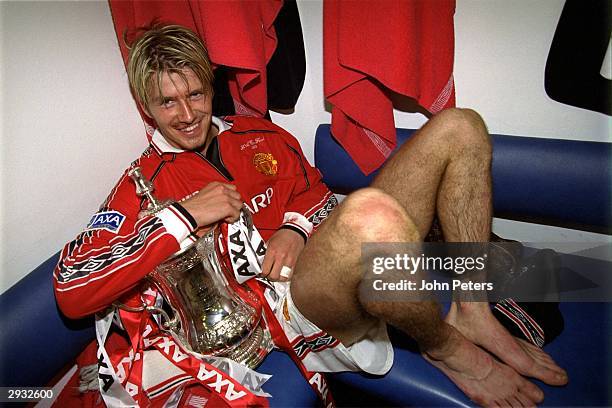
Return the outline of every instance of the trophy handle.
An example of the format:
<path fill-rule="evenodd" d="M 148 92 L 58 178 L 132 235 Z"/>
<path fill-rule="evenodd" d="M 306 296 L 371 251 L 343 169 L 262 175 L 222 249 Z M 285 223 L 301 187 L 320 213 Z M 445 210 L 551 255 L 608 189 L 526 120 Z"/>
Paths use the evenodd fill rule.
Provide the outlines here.
<path fill-rule="evenodd" d="M 130 312 L 138 312 L 147 311 L 152 314 L 159 314 L 161 321 L 161 326 L 160 328 L 164 331 L 169 332 L 173 330 L 177 330 L 180 325 L 179 321 L 173 308 L 174 315 L 172 318 L 164 309 L 154 306 L 148 306 L 143 303 L 143 304 L 138 307 L 134 307 L 128 306 L 118 301 L 117 301 L 112 304 L 120 309 Z"/>
<path fill-rule="evenodd" d="M 145 216 L 154 214 L 162 210 L 172 203 L 168 200 L 164 201 L 159 200 L 152 194 L 155 189 L 153 183 L 147 179 L 142 175 L 141 168 L 137 166 L 134 166 L 128 172 L 128 176 L 134 181 L 137 196 L 145 198 L 148 200 L 148 205 L 146 209 L 141 211 L 138 216 L 139 219 Z"/>

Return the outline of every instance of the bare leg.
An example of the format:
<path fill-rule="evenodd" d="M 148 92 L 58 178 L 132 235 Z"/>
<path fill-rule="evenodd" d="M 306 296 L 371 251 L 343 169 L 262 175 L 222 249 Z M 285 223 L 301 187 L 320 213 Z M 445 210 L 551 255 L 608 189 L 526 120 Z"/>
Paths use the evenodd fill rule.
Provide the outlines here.
<path fill-rule="evenodd" d="M 303 315 L 346 345 L 350 345 L 365 334 L 374 323 L 381 319 L 399 328 L 414 338 L 433 364 L 447 374 L 450 379 L 472 399 L 483 405 L 501 404 L 514 406 L 531 405 L 541 400 L 543 395 L 540 390 L 509 367 L 494 360 L 490 355 L 474 345 L 452 326 L 442 320 L 439 305 L 432 302 L 394 302 L 368 301 L 359 295 L 359 286 L 362 281 L 361 256 L 361 242 L 418 242 L 420 233 L 401 205 L 391 197 L 376 189 L 363 189 L 349 196 L 311 238 L 297 262 L 291 285 L 291 293 L 295 304 Z"/>
<path fill-rule="evenodd" d="M 406 210 L 409 215 L 415 222 L 422 239 L 428 232 L 434 216 L 437 211 L 446 241 L 452 242 L 485 242 L 489 240 L 491 230 L 492 210 L 491 178 L 490 174 L 492 150 L 485 125 L 475 111 L 451 109 L 442 112 L 435 116 L 406 143 L 383 168 L 373 182 L 371 186 L 381 189 L 396 199 Z"/>
<path fill-rule="evenodd" d="M 469 110 L 451 109 L 436 115 L 403 146 L 381 171 L 372 184 L 395 198 L 406 210 L 417 226 L 420 236 L 424 237 L 429 230 L 434 214 L 438 214 L 445 238 L 448 242 L 489 242 L 492 216 L 491 159 L 492 150 L 486 127 L 477 113 Z M 486 302 L 464 303 L 460 306 L 454 304 L 447 321 L 461 331 L 468 339 L 490 351 L 522 374 L 537 378 L 551 385 L 561 385 L 567 382 L 567 374 L 542 350 L 535 356 L 535 350 L 525 348 L 504 329 L 491 313 Z"/>
<path fill-rule="evenodd" d="M 345 344 L 351 344 L 366 333 L 377 320 L 362 305 L 359 298 L 359 286 L 362 280 L 361 251 L 361 242 L 419 242 L 419 236 L 414 225 L 396 201 L 378 190 L 364 189 L 353 193 L 342 202 L 309 240 L 297 261 L 291 283 L 292 297 L 300 312 Z M 436 333 L 431 337 L 438 337 Z"/>

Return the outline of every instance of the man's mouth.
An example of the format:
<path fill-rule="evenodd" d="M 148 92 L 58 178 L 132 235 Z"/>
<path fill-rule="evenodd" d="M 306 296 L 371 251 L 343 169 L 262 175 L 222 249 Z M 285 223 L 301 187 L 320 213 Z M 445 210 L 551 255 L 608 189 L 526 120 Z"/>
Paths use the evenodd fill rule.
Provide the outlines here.
<path fill-rule="evenodd" d="M 200 120 L 192 125 L 182 128 L 176 129 L 184 133 L 191 134 L 198 129 L 200 125 Z"/>

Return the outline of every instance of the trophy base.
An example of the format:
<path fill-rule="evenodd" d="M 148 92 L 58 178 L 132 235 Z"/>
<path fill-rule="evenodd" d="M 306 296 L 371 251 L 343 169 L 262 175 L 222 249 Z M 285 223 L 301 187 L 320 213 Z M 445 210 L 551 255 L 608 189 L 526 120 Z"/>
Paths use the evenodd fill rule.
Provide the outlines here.
<path fill-rule="evenodd" d="M 273 348 L 273 344 L 269 330 L 265 329 L 260 323 L 253 331 L 251 335 L 236 348 L 228 353 L 226 357 L 244 365 L 252 369 L 256 368 Z"/>

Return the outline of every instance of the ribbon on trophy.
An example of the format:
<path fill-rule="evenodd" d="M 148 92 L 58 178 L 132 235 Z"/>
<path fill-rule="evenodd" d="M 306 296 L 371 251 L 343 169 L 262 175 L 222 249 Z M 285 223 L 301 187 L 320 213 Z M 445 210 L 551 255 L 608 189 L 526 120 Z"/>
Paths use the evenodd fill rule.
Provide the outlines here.
<path fill-rule="evenodd" d="M 252 278 L 260 275 L 262 271 L 262 265 L 266 250 L 266 244 L 254 225 L 250 222 L 245 213 L 246 209 L 243 209 L 239 218 L 236 222 L 227 225 L 227 234 L 223 234 L 227 237 L 227 246 L 232 267 L 236 280 L 241 284 Z"/>
<path fill-rule="evenodd" d="M 143 293 L 141 306 L 132 312 L 123 308 L 113 307 L 104 314 L 96 315 L 96 334 L 98 345 L 98 380 L 100 392 L 107 406 L 120 407 L 139 407 L 146 401 L 142 390 L 143 368 L 143 351 L 155 349 L 168 361 L 192 377 L 188 384 L 199 383 L 211 392 L 211 397 L 232 407 L 268 406 L 266 398 L 272 396 L 263 390 L 262 385 L 272 376 L 259 373 L 243 365 L 223 357 L 205 356 L 188 350 L 174 334 L 161 331 L 158 327 L 163 327 L 159 315 L 146 313 L 141 310 L 143 305 L 158 307 L 163 300 L 154 288 L 150 288 Z M 114 321 L 127 333 L 131 344 L 130 351 L 112 360 L 106 348 L 107 336 Z M 182 394 L 182 390 L 178 388 L 167 400 L 179 401 Z"/>

